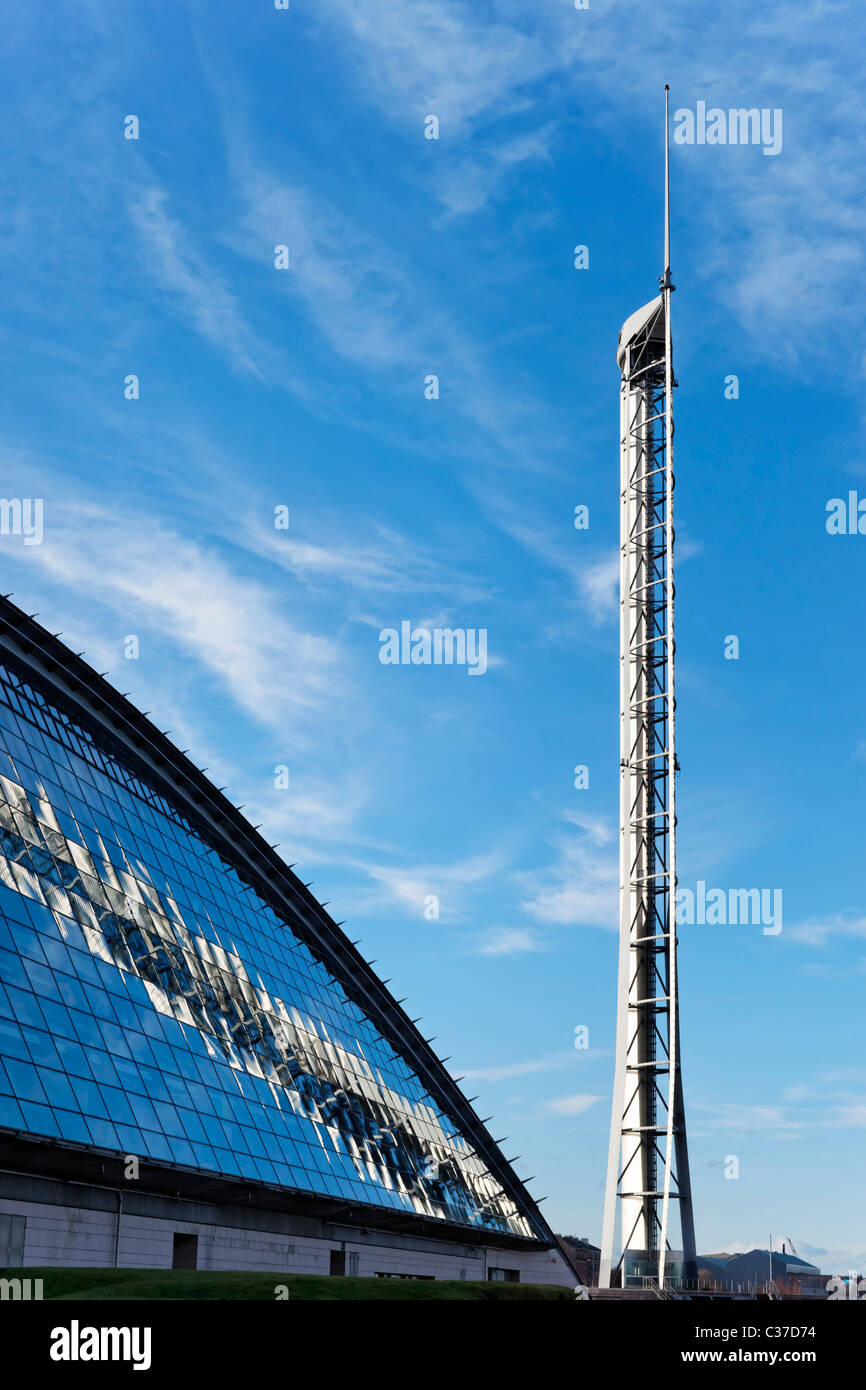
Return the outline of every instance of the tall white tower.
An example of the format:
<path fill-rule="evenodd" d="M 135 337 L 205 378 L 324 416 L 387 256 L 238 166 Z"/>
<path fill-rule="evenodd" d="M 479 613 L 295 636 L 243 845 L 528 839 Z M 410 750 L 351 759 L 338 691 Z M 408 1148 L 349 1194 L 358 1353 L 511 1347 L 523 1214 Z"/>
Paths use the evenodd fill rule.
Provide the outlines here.
<path fill-rule="evenodd" d="M 674 583 L 672 365 L 669 176 L 669 90 L 665 87 L 665 194 L 664 267 L 659 296 L 627 318 L 619 335 L 621 508 L 620 585 L 620 936 L 616 1060 L 599 1285 L 641 1286 L 646 1279 L 695 1283 L 697 1272 L 680 1064 L 675 916 L 676 876 L 676 805 Z M 670 1215 L 679 1207 L 680 1251 L 670 1249 Z M 620 1218 L 619 1261 L 613 1264 L 617 1214 Z"/>

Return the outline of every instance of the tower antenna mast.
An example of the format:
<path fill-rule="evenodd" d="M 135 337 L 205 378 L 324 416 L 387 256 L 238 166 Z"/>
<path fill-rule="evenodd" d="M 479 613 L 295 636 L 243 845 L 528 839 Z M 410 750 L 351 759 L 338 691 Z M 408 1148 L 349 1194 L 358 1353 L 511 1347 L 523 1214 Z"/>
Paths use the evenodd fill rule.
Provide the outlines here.
<path fill-rule="evenodd" d="M 617 359 L 620 370 L 620 931 L 616 1058 L 599 1285 L 608 1288 L 617 1269 L 622 1286 L 642 1286 L 646 1280 L 696 1282 L 697 1270 L 680 1062 L 676 925 L 676 793 L 673 476 L 673 378 L 671 315 L 669 89 L 665 86 L 664 266 L 659 295 L 628 318 L 620 333 Z M 670 1203 L 678 1203 L 682 1261 L 669 1250 Z M 616 1218 L 620 1216 L 621 1254 L 613 1265 Z"/>

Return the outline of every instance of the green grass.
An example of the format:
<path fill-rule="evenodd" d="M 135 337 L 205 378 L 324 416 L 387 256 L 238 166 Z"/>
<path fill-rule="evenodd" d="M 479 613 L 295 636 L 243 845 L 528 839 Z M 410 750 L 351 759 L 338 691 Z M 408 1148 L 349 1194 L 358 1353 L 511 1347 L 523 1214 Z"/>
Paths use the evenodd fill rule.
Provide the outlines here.
<path fill-rule="evenodd" d="M 275 1286 L 286 1285 L 290 1300 L 366 1301 L 445 1300 L 470 1301 L 537 1300 L 574 1300 L 573 1289 L 554 1286 L 515 1283 L 333 1277 L 254 1272 L 40 1267 L 2 1271 L 1 1278 L 43 1279 L 43 1295 L 46 1300 L 210 1300 L 275 1301 Z"/>

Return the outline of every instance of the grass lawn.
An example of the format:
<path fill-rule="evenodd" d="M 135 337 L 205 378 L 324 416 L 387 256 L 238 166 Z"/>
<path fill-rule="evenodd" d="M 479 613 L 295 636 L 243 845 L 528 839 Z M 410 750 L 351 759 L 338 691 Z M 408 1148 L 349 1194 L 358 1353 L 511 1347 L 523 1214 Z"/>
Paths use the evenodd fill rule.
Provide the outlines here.
<path fill-rule="evenodd" d="M 531 1300 L 575 1300 L 572 1288 L 516 1283 L 332 1277 L 257 1272 L 31 1267 L 0 1272 L 0 1278 L 42 1279 L 44 1300 L 219 1300 L 274 1301 L 276 1286 L 286 1285 L 290 1300 L 366 1301 L 443 1300 L 474 1301 Z"/>

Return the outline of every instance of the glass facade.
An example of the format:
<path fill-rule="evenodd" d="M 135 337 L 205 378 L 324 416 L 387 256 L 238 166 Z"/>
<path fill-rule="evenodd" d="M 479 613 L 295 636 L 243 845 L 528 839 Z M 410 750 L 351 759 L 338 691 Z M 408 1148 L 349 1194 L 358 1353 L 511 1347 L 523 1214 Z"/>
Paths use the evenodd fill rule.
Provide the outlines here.
<path fill-rule="evenodd" d="M 0 1126 L 206 1171 L 528 1238 L 538 1233 L 400 1056 L 293 931 L 190 827 L 175 809 L 13 671 L 0 665 Z"/>

